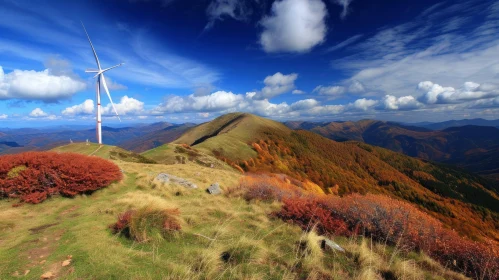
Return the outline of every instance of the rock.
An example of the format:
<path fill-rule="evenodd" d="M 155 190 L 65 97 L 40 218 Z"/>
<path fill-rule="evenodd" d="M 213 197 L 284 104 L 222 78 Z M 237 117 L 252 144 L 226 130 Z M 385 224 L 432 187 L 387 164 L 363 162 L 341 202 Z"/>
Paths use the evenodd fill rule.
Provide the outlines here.
<path fill-rule="evenodd" d="M 156 180 L 163 182 L 172 182 L 178 184 L 187 188 L 193 189 L 197 188 L 197 185 L 189 181 L 182 178 L 176 177 L 176 176 L 165 173 L 160 173 L 156 178 Z"/>
<path fill-rule="evenodd" d="M 321 247 L 323 250 L 327 250 L 329 249 L 338 251 L 342 252 L 346 252 L 345 251 L 343 248 L 333 241 L 327 238 L 323 238 L 325 239 L 321 240 Z"/>
<path fill-rule="evenodd" d="M 42 274 L 40 278 L 43 279 L 49 279 L 54 277 L 55 275 L 51 272 L 47 272 L 43 274 Z"/>
<path fill-rule="evenodd" d="M 211 185 L 210 186 L 207 190 L 207 192 L 213 195 L 216 195 L 221 194 L 221 190 L 219 184 L 220 183 L 215 183 Z"/>
<path fill-rule="evenodd" d="M 71 264 L 71 259 L 69 259 L 62 262 L 62 267 L 65 267 Z"/>

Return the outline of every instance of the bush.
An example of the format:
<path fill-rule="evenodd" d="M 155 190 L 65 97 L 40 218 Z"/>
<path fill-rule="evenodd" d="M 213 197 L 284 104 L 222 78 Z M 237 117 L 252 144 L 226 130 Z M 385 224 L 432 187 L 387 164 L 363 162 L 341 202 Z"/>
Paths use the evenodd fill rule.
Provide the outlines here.
<path fill-rule="evenodd" d="M 152 207 L 145 207 L 138 210 L 129 210 L 119 215 L 118 216 L 118 222 L 109 226 L 113 234 L 121 234 L 128 238 L 133 239 L 139 242 L 146 242 L 152 240 L 162 240 L 181 230 L 181 226 L 178 219 L 180 212 L 178 209 L 163 209 Z"/>
<path fill-rule="evenodd" d="M 51 196 L 58 194 L 69 197 L 84 193 L 89 193 L 107 186 L 112 183 L 121 179 L 122 175 L 118 166 L 111 162 L 100 158 L 86 156 L 78 154 L 68 153 L 59 154 L 54 152 L 29 152 L 20 154 L 0 156 L 0 197 L 19 198 L 24 202 L 35 203 L 39 203 Z"/>
<path fill-rule="evenodd" d="M 478 279 L 499 279 L 499 253 L 497 244 L 476 242 L 460 236 L 454 231 L 444 227 L 442 223 L 409 203 L 382 195 L 366 194 L 368 195 L 352 194 L 344 197 L 317 195 L 301 191 L 300 184 L 280 175 L 270 174 L 262 174 L 250 177 L 246 176 L 241 183 L 241 187 L 244 191 L 243 197 L 248 200 L 282 201 L 282 208 L 271 215 L 295 224 L 308 231 L 315 227 L 320 234 L 328 234 L 348 236 L 363 235 L 379 242 L 390 244 L 405 252 L 416 251 L 422 251 L 443 265 L 471 277 Z"/>
<path fill-rule="evenodd" d="M 338 197 L 297 197 L 284 199 L 282 209 L 272 215 L 298 225 L 307 231 L 315 225 L 320 233 L 349 236 L 354 235 L 364 235 L 378 241 L 393 245 L 404 251 L 423 251 L 444 265 L 476 279 L 499 279 L 499 259 L 496 245 L 477 242 L 461 237 L 454 231 L 444 228 L 439 221 L 421 211 L 408 203 L 380 195 L 364 195 L 354 194 L 342 198 Z"/>

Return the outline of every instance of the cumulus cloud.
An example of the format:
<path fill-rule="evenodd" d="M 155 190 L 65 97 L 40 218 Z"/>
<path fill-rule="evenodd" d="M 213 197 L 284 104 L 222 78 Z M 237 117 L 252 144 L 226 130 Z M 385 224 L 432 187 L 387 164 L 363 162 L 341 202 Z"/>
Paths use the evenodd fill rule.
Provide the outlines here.
<path fill-rule="evenodd" d="M 320 95 L 326 95 L 334 98 L 338 98 L 339 97 L 345 93 L 345 87 L 341 86 L 325 86 L 319 85 L 321 86 L 317 86 L 313 91 L 314 93 L 318 93 Z"/>
<path fill-rule="evenodd" d="M 320 0 L 278 0 L 273 3 L 271 15 L 263 18 L 260 22 L 264 29 L 260 36 L 260 42 L 265 52 L 271 53 L 282 52 L 306 52 L 310 50 L 315 46 L 324 42 L 327 31 L 325 20 L 327 16 L 327 10 L 325 4 Z"/>
<path fill-rule="evenodd" d="M 291 104 L 290 108 L 293 110 L 305 110 L 313 108 L 319 105 L 319 103 L 317 100 L 313 99 L 304 99 L 306 100 L 301 100 Z"/>
<path fill-rule="evenodd" d="M 292 91 L 292 94 L 305 94 L 306 92 L 302 90 L 300 90 L 296 89 Z"/>
<path fill-rule="evenodd" d="M 206 13 L 208 17 L 209 21 L 205 27 L 205 31 L 211 29 L 214 25 L 216 21 L 223 21 L 224 17 L 228 17 L 232 18 L 236 20 L 245 20 L 252 11 L 246 6 L 244 1 L 236 0 L 213 0 L 207 8 Z"/>
<path fill-rule="evenodd" d="M 472 82 L 467 82 L 460 88 L 456 89 L 452 87 L 444 87 L 438 84 L 436 84 L 430 81 L 423 81 L 418 84 L 418 89 L 426 92 L 419 98 L 421 102 L 428 104 L 443 104 L 456 103 L 473 100 L 482 99 L 498 96 L 499 92 L 494 84 L 484 84 L 482 87 L 480 84 Z"/>
<path fill-rule="evenodd" d="M 374 106 L 378 104 L 378 101 L 364 98 L 357 100 L 350 105 L 350 107 L 356 109 L 360 110 L 365 111 L 372 109 Z"/>
<path fill-rule="evenodd" d="M 115 103 L 115 106 L 117 111 L 119 115 L 135 114 L 139 114 L 143 113 L 144 109 L 144 102 L 142 102 L 134 98 L 129 97 L 125 95 L 121 99 L 119 103 Z M 114 115 L 115 113 L 113 108 L 112 107 L 111 102 L 101 109 L 103 114 Z"/>
<path fill-rule="evenodd" d="M 39 108 L 35 108 L 29 115 L 31 117 L 38 118 L 42 117 L 46 117 L 49 115 L 43 111 L 43 110 Z"/>
<path fill-rule="evenodd" d="M 382 99 L 381 104 L 382 104 L 381 108 L 387 110 L 410 110 L 415 109 L 422 108 L 424 105 L 418 101 L 412 96 L 396 97 L 392 95 L 387 95 Z"/>
<path fill-rule="evenodd" d="M 94 104 L 93 100 L 89 99 L 87 99 L 81 104 L 72 106 L 65 109 L 62 112 L 63 115 L 72 116 L 79 115 L 92 114 L 94 111 Z"/>
<path fill-rule="evenodd" d="M 0 114 L 0 119 L 7 119 L 8 117 L 8 115 L 4 114 Z"/>
<path fill-rule="evenodd" d="M 66 76 L 56 76 L 50 73 L 48 69 L 39 72 L 31 70 L 15 70 L 9 73 L 4 73 L 3 69 L 0 65 L 0 99 L 11 99 L 36 100 L 46 102 L 56 102 L 61 99 L 67 99 L 74 95 L 77 92 L 86 89 L 86 84 L 73 78 Z"/>
<path fill-rule="evenodd" d="M 365 91 L 363 84 L 358 81 L 356 81 L 354 80 L 350 85 L 348 89 L 349 92 L 354 93 L 356 94 L 361 93 Z"/>
<path fill-rule="evenodd" d="M 265 87 L 260 92 L 255 95 L 255 98 L 260 99 L 271 98 L 284 93 L 289 92 L 295 88 L 294 82 L 298 78 L 298 74 L 294 73 L 286 75 L 279 72 L 271 76 L 267 76 L 264 80 Z"/>

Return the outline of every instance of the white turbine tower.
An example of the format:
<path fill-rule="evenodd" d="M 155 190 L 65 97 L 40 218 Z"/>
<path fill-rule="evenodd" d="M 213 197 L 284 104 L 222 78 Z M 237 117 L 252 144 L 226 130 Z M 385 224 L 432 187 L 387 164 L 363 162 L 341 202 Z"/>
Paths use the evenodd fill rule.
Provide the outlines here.
<path fill-rule="evenodd" d="M 96 133 L 98 143 L 102 145 L 102 130 L 101 107 L 101 97 L 100 95 L 101 83 L 108 96 L 115 113 L 120 121 L 121 122 L 117 111 L 115 106 L 113 102 L 108 88 L 105 80 L 104 73 L 109 70 L 123 65 L 123 62 L 115 66 L 104 69 L 102 69 L 97 55 L 93 45 L 87 32 L 82 22 L 83 28 L 86 34 L 94 55 L 97 65 L 98 69 L 88 69 L 84 72 L 91 73 L 98 73 L 93 77 L 97 79 L 96 86 L 97 118 L 96 129 Z"/>

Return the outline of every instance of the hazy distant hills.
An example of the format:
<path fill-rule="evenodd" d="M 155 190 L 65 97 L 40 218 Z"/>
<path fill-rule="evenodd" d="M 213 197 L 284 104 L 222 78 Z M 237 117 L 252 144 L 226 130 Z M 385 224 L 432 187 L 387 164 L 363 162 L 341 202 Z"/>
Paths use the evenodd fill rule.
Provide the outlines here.
<path fill-rule="evenodd" d="M 491 126 L 483 126 L 467 125 L 459 127 L 452 127 L 441 130 L 432 130 L 425 128 L 404 125 L 396 123 L 370 120 L 362 120 L 355 122 L 341 122 L 319 123 L 298 122 L 286 123 L 291 128 L 308 130 L 337 141 L 355 140 L 382 147 L 411 156 L 441 162 L 456 164 L 479 174 L 495 177 L 499 172 L 499 158 L 492 156 L 499 153 L 499 129 Z"/>
<path fill-rule="evenodd" d="M 423 127 L 434 130 L 441 130 L 452 127 L 456 127 L 469 125 L 482 126 L 488 126 L 499 127 L 499 120 L 487 120 L 479 118 L 475 119 L 453 120 L 443 122 L 433 123 L 428 122 L 420 123 L 413 123 L 408 125 Z"/>
<path fill-rule="evenodd" d="M 471 232 L 483 231 L 490 233 L 492 228 L 499 226 L 493 218 L 483 221 L 473 220 L 480 215 L 472 207 L 483 207 L 499 212 L 499 196 L 497 186 L 483 178 L 452 167 L 437 165 L 385 149 L 357 142 L 336 142 L 305 130 L 294 131 L 277 122 L 249 114 L 234 113 L 222 116 L 210 122 L 193 127 L 174 142 L 190 145 L 194 148 L 210 153 L 239 169 L 249 172 L 262 172 L 283 173 L 302 181 L 310 181 L 320 186 L 327 193 L 342 194 L 371 192 L 391 195 L 419 205 L 427 211 L 459 228 L 465 228 Z M 419 128 L 415 132 L 403 126 L 394 126 L 371 121 L 357 123 L 334 124 L 327 131 L 331 132 L 337 129 L 346 131 L 341 137 L 347 136 L 349 131 L 354 135 L 363 139 L 391 132 L 416 139 L 435 134 L 436 142 L 441 133 Z M 371 131 L 366 136 L 363 131 Z"/>
<path fill-rule="evenodd" d="M 5 129 L 0 135 L 0 153 L 15 153 L 30 150 L 46 150 L 60 145 L 67 144 L 72 140 L 74 142 L 83 142 L 88 139 L 91 142 L 96 142 L 96 133 L 95 128 L 89 129 L 72 130 L 65 127 L 56 127 L 44 129 L 29 128 L 15 129 Z M 103 126 L 103 137 L 105 144 L 112 145 L 119 145 L 123 144 L 128 150 L 139 151 L 146 150 L 173 140 L 181 134 L 182 128 L 186 129 L 192 125 L 187 124 L 183 125 L 177 125 L 165 122 L 159 122 L 157 123 L 128 127 L 114 128 Z M 159 134 L 155 137 L 150 135 L 155 132 Z M 169 130 L 167 128 L 174 128 Z"/>

